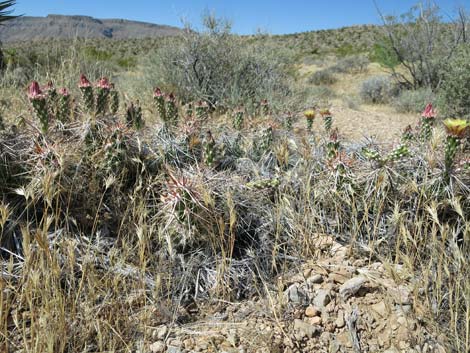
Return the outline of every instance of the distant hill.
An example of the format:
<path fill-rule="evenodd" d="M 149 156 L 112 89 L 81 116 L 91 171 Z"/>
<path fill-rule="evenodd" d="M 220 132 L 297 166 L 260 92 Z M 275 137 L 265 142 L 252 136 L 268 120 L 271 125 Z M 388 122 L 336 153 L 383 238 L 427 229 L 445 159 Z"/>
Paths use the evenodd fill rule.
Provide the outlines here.
<path fill-rule="evenodd" d="M 178 34 L 182 30 L 176 27 L 119 19 L 96 19 L 92 17 L 84 16 L 49 15 L 46 17 L 30 17 L 26 16 L 17 18 L 7 22 L 2 26 L 0 26 L 0 41 L 5 42 L 28 41 L 41 40 L 53 38 L 56 39 L 66 39 L 78 37 L 85 38 L 142 39 L 140 38 L 158 37 Z"/>

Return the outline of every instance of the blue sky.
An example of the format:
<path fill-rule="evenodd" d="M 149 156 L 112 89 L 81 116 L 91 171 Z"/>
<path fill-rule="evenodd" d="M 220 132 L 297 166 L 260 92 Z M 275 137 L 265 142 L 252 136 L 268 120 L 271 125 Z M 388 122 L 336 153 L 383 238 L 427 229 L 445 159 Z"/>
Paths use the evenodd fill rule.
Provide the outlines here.
<path fill-rule="evenodd" d="M 200 23 L 201 14 L 206 10 L 213 11 L 218 15 L 230 19 L 233 23 L 234 32 L 242 34 L 249 34 L 259 30 L 274 34 L 292 33 L 320 29 L 336 28 L 356 24 L 367 24 L 380 22 L 373 0 L 290 0 L 286 1 L 270 0 L 157 0 L 17 0 L 16 12 L 30 16 L 45 16 L 49 14 L 86 15 L 98 18 L 122 18 L 168 25 L 181 26 L 181 18 L 185 19 L 196 25 Z M 399 14 L 410 8 L 418 0 L 375 0 L 385 14 Z M 450 15 L 454 13 L 457 7 L 462 4 L 468 4 L 468 0 L 437 0 L 436 3 Z"/>

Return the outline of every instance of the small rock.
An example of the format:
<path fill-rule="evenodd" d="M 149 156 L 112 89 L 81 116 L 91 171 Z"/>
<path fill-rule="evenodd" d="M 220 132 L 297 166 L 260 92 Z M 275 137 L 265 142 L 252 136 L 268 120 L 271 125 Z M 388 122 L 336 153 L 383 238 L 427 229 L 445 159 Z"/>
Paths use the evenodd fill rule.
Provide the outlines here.
<path fill-rule="evenodd" d="M 331 302 L 332 297 L 331 295 L 331 291 L 329 290 L 322 289 L 318 290 L 316 295 L 313 301 L 314 304 L 317 308 L 322 309 Z"/>
<path fill-rule="evenodd" d="M 344 315 L 342 311 L 340 311 L 339 310 L 337 319 L 335 320 L 335 324 L 338 329 L 340 329 L 344 327 L 345 325 Z"/>
<path fill-rule="evenodd" d="M 351 277 L 347 275 L 342 273 L 333 273 L 329 275 L 329 280 L 333 281 L 334 283 L 343 284 Z"/>
<path fill-rule="evenodd" d="M 318 274 L 314 274 L 314 275 L 308 278 L 306 282 L 308 283 L 306 284 L 319 284 L 323 282 L 323 278 L 322 275 Z"/>
<path fill-rule="evenodd" d="M 320 315 L 320 310 L 319 310 L 313 306 L 308 306 L 305 311 L 305 315 L 308 317 L 313 317 L 318 315 L 319 313 Z"/>
<path fill-rule="evenodd" d="M 162 353 L 165 351 L 165 347 L 166 348 L 164 343 L 160 341 L 157 341 L 152 344 L 151 344 L 149 348 L 152 353 Z"/>
<path fill-rule="evenodd" d="M 361 276 L 359 276 L 351 279 L 347 281 L 340 287 L 339 292 L 344 301 L 345 300 L 350 297 L 355 295 L 362 287 L 366 282 L 365 278 Z"/>
<path fill-rule="evenodd" d="M 168 332 L 168 327 L 164 325 L 162 326 L 160 326 L 156 331 L 156 338 L 160 340 L 164 340 L 165 339 Z"/>
<path fill-rule="evenodd" d="M 321 325 L 322 321 L 322 318 L 318 316 L 314 316 L 309 319 L 309 323 L 313 325 Z"/>
<path fill-rule="evenodd" d="M 166 353 L 182 353 L 182 351 L 180 347 L 172 346 L 168 346 Z"/>
<path fill-rule="evenodd" d="M 319 328 L 303 321 L 295 318 L 294 323 L 294 330 L 298 333 L 300 337 L 304 338 L 305 337 L 312 338 L 319 330 Z"/>
<path fill-rule="evenodd" d="M 308 303 L 308 297 L 306 293 L 301 289 L 297 283 L 296 283 L 292 285 L 284 292 L 287 301 L 296 305 L 303 305 L 307 303 Z"/>
<path fill-rule="evenodd" d="M 331 353 L 338 353 L 340 351 L 340 347 L 339 343 L 335 340 L 331 340 L 333 341 L 330 341 L 329 348 L 328 352 Z"/>
<path fill-rule="evenodd" d="M 348 331 L 343 331 L 337 335 L 337 340 L 341 347 L 342 346 L 348 348 L 352 348 L 353 346 L 351 340 L 350 335 Z"/>
<path fill-rule="evenodd" d="M 372 305 L 371 308 L 374 311 L 378 314 L 383 318 L 385 318 L 388 314 L 387 306 L 386 305 L 384 301 L 381 301 L 377 303 Z"/>

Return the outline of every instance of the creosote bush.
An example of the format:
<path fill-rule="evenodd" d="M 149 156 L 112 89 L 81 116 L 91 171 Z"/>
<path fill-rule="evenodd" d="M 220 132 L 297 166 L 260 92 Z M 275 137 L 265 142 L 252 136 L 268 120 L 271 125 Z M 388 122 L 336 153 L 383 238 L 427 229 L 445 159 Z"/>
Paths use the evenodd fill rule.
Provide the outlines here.
<path fill-rule="evenodd" d="M 338 79 L 335 76 L 333 70 L 329 69 L 324 69 L 316 72 L 311 75 L 308 80 L 308 83 L 313 84 L 318 86 L 323 85 L 331 85 L 337 82 Z"/>
<path fill-rule="evenodd" d="M 402 90 L 396 98 L 392 99 L 391 103 L 397 112 L 404 113 L 418 113 L 422 111 L 429 102 L 435 101 L 435 95 L 430 88 L 423 88 L 422 89 L 412 90 Z"/>
<path fill-rule="evenodd" d="M 269 46 L 259 43 L 253 51 L 249 46 L 243 45 L 241 39 L 231 34 L 231 25 L 226 21 L 210 15 L 203 17 L 204 30 L 199 32 L 187 27 L 181 36 L 167 39 L 164 44 L 148 57 L 146 64 L 148 71 L 147 79 L 158 84 L 167 90 L 173 91 L 185 101 L 195 101 L 202 100 L 208 103 L 212 108 L 219 107 L 234 107 L 242 104 L 248 107 L 254 106 L 259 101 L 266 98 L 272 101 L 277 101 L 276 97 L 281 97 L 289 95 L 288 77 L 284 73 L 281 50 L 273 50 Z"/>
<path fill-rule="evenodd" d="M 438 93 L 443 113 L 449 116 L 463 117 L 470 118 L 470 45 L 467 44 L 466 46 L 462 46 L 458 52 L 445 66 L 442 72 L 443 77 L 443 81 Z"/>
<path fill-rule="evenodd" d="M 360 90 L 360 96 L 364 102 L 368 103 L 379 104 L 384 103 L 388 103 L 392 97 L 392 96 L 396 94 L 396 91 L 391 79 L 385 76 L 376 76 L 366 79 L 362 84 Z"/>

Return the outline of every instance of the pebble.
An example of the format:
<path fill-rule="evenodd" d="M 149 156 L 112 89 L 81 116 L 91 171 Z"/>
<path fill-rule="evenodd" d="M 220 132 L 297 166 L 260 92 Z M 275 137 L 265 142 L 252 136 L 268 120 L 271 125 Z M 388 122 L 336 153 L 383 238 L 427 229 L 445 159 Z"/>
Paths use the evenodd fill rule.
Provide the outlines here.
<path fill-rule="evenodd" d="M 346 281 L 343 285 L 342 284 L 339 290 L 340 296 L 345 300 L 352 296 L 354 296 L 362 287 L 366 282 L 365 278 L 361 276 L 360 276 L 349 279 L 350 280 Z"/>
<path fill-rule="evenodd" d="M 308 317 L 313 317 L 318 315 L 319 313 L 320 315 L 320 310 L 319 310 L 313 306 L 308 306 L 305 311 L 305 315 Z"/>
<path fill-rule="evenodd" d="M 322 275 L 318 274 L 314 274 L 314 275 L 308 278 L 307 281 L 308 284 L 319 284 L 323 282 L 323 278 Z"/>
<path fill-rule="evenodd" d="M 314 304 L 317 308 L 322 309 L 330 302 L 332 298 L 330 290 L 329 290 L 322 289 L 318 290 L 316 295 L 313 301 Z"/>
<path fill-rule="evenodd" d="M 321 325 L 322 321 L 322 318 L 318 316 L 314 316 L 309 319 L 309 323 L 313 325 Z"/>
<path fill-rule="evenodd" d="M 160 341 L 155 341 L 157 342 L 152 343 L 149 348 L 152 353 L 162 353 L 165 351 L 165 347 L 166 348 L 164 343 Z"/>
<path fill-rule="evenodd" d="M 303 321 L 295 318 L 294 323 L 294 329 L 299 335 L 302 338 L 306 337 L 311 338 L 319 331 L 319 328 Z"/>
<path fill-rule="evenodd" d="M 304 290 L 296 283 L 292 285 L 285 291 L 285 296 L 289 302 L 294 304 L 297 305 L 303 305 L 308 302 L 308 297 Z"/>

